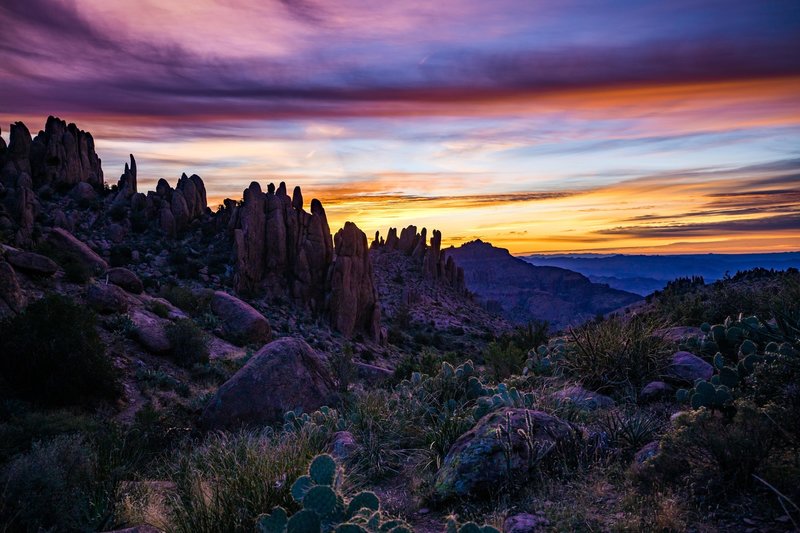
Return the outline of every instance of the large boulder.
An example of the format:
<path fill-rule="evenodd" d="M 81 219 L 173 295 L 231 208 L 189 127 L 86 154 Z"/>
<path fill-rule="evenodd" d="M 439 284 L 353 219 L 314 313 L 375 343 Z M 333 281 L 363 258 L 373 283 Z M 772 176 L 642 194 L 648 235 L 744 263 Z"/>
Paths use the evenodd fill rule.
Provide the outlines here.
<path fill-rule="evenodd" d="M 437 496 L 442 499 L 483 495 L 490 492 L 506 480 L 508 465 L 502 442 L 497 435 L 498 427 L 506 428 L 508 419 L 511 425 L 511 474 L 513 478 L 522 479 L 529 473 L 528 450 L 525 439 L 518 433 L 520 429 L 527 431 L 526 414 L 530 415 L 532 439 L 538 449 L 531 451 L 545 460 L 559 441 L 570 439 L 576 431 L 567 423 L 543 412 L 516 408 L 506 408 L 487 414 L 469 431 L 460 437 L 453 445 L 444 460 L 443 465 L 437 474 L 434 489 Z"/>
<path fill-rule="evenodd" d="M 161 319 L 151 312 L 140 309 L 133 309 L 130 315 L 132 321 L 134 325 L 134 338 L 149 352 L 155 354 L 163 354 L 169 352 L 172 347 L 166 332 L 165 326 L 169 321 Z"/>
<path fill-rule="evenodd" d="M 714 374 L 713 366 L 704 360 L 689 352 L 683 351 L 677 351 L 671 358 L 671 362 L 667 369 L 667 376 L 671 379 L 675 381 L 688 384 L 692 384 L 697 379 L 709 380 Z"/>
<path fill-rule="evenodd" d="M 221 291 L 216 291 L 211 300 L 211 311 L 221 319 L 224 335 L 231 340 L 243 344 L 258 342 L 265 342 L 271 340 L 271 329 L 268 321 L 260 312 L 245 302 L 233 296 Z"/>
<path fill-rule="evenodd" d="M 143 284 L 137 275 L 128 269 L 119 267 L 109 269 L 106 273 L 109 282 L 120 287 L 126 291 L 133 294 L 141 294 L 143 291 Z"/>
<path fill-rule="evenodd" d="M 334 381 L 324 359 L 302 340 L 297 338 L 282 338 L 267 344 L 250 359 L 245 366 L 224 383 L 207 405 L 201 417 L 201 425 L 208 429 L 229 429 L 244 426 L 256 426 L 281 422 L 285 412 L 299 408 L 310 413 L 334 399 Z"/>
<path fill-rule="evenodd" d="M 88 270 L 94 272 L 108 270 L 108 263 L 92 250 L 84 243 L 69 232 L 62 228 L 53 228 L 48 235 L 48 243 L 59 253 L 70 258 Z"/>
<path fill-rule="evenodd" d="M 7 261 L 17 269 L 32 274 L 44 276 L 52 276 L 58 271 L 58 265 L 48 257 L 31 252 L 22 251 L 8 254 Z"/>
<path fill-rule="evenodd" d="M 654 381 L 645 385 L 642 389 L 639 397 L 642 402 L 648 402 L 671 398 L 674 392 L 674 388 L 666 382 L 660 381 Z"/>
<path fill-rule="evenodd" d="M 119 287 L 113 284 L 99 283 L 93 283 L 87 288 L 86 298 L 87 304 L 95 310 L 101 313 L 125 313 L 128 309 L 128 301 L 125 292 Z"/>

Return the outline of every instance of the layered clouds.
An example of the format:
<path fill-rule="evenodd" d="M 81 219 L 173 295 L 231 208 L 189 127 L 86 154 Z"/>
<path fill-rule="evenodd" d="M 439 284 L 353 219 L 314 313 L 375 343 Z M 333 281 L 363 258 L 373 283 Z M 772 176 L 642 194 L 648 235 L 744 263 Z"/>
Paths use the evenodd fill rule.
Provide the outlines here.
<path fill-rule="evenodd" d="M 800 5 L 793 1 L 757 2 L 519 1 L 365 2 L 202 0 L 172 2 L 105 0 L 7 0 L 0 4 L 0 119 L 4 124 L 22 118 L 35 130 L 53 113 L 94 132 L 107 176 L 113 176 L 129 151 L 136 155 L 145 186 L 162 177 L 173 180 L 184 171 L 202 174 L 214 201 L 238 196 L 249 181 L 285 180 L 324 200 L 335 226 L 352 219 L 367 231 L 411 223 L 440 227 L 449 242 L 481 237 L 517 251 L 615 249 L 716 251 L 797 249 L 800 237 L 797 215 L 800 205 Z"/>

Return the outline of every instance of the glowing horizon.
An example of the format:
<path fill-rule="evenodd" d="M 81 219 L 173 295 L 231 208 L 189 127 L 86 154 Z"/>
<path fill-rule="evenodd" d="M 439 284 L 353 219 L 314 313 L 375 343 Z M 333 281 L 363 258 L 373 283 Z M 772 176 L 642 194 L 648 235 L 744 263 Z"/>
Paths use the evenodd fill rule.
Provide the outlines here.
<path fill-rule="evenodd" d="M 0 7 L 4 61 L 0 68 L 0 127 L 7 140 L 9 122 L 23 120 L 34 135 L 51 113 L 93 133 L 107 182 L 114 184 L 130 152 L 137 158 L 140 190 L 152 189 L 160 177 L 174 184 L 182 172 L 199 174 L 207 185 L 210 208 L 226 197 L 237 199 L 251 181 L 302 186 L 307 205 L 313 196 L 323 201 L 333 232 L 351 219 L 371 238 L 376 230 L 413 225 L 441 230 L 445 246 L 480 238 L 517 254 L 570 252 L 721 253 L 800 250 L 800 5 L 787 0 L 768 3 L 707 1 L 644 6 L 632 0 L 607 0 L 595 3 L 502 0 L 492 4 L 449 0 L 433 5 L 416 1 L 374 8 L 357 0 L 329 3 L 299 0 L 258 3 L 242 0 L 160 3 L 92 0 L 10 0 Z"/>

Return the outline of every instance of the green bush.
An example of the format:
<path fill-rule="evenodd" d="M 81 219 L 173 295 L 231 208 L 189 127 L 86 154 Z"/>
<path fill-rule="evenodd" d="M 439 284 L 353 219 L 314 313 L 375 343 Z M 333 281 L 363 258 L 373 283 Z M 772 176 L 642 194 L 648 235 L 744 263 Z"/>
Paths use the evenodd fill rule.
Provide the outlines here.
<path fill-rule="evenodd" d="M 19 315 L 0 324 L 0 373 L 6 379 L 8 387 L 14 395 L 37 403 L 59 405 L 75 404 L 94 399 L 115 399 L 121 392 L 117 369 L 106 355 L 104 346 L 97 332 L 95 314 L 62 295 L 51 295 L 31 304 Z"/>
<path fill-rule="evenodd" d="M 97 459 L 91 447 L 80 437 L 62 436 L 46 443 L 36 443 L 29 452 L 18 456 L 7 465 L 0 477 L 0 521 L 11 531 L 87 531 L 99 526 L 99 517 L 93 503 L 96 497 L 94 484 L 97 468 Z"/>
<path fill-rule="evenodd" d="M 209 336 L 190 319 L 180 319 L 170 324 L 166 327 L 166 334 L 171 344 L 171 354 L 174 360 L 181 366 L 190 367 L 196 364 L 203 364 L 209 362 L 209 348 L 208 350 Z"/>

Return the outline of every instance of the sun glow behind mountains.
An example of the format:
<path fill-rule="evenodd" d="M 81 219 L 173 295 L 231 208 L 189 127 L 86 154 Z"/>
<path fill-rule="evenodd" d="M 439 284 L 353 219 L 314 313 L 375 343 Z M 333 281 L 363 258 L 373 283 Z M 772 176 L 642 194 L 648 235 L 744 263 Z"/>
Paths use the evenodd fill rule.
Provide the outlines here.
<path fill-rule="evenodd" d="M 47 114 L 57 114 L 94 134 L 108 182 L 115 182 L 129 151 L 137 155 L 141 188 L 152 188 L 161 176 L 174 183 L 181 172 L 198 173 L 205 180 L 212 205 L 227 197 L 237 198 L 250 181 L 284 181 L 323 201 L 334 229 L 351 219 L 367 232 L 412 224 L 442 229 L 446 245 L 481 237 L 516 253 L 571 251 L 714 252 L 796 250 L 800 245 L 800 8 L 794 2 L 679 2 L 646 6 L 633 1 L 577 2 L 406 2 L 378 7 L 355 1 L 337 2 L 192 2 L 192 8 L 144 2 L 133 11 L 129 2 L 11 0 L 0 7 L 5 61 L 0 66 L 0 121 L 24 120 L 32 130 L 41 127 Z"/>

